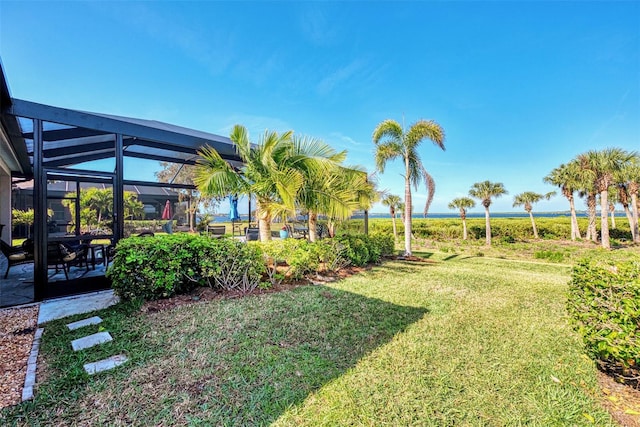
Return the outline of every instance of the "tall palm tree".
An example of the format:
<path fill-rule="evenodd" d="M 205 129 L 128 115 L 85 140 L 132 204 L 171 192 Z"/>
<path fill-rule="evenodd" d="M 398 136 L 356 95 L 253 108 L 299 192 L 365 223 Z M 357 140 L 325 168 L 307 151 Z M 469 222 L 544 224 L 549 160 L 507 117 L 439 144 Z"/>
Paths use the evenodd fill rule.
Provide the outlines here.
<path fill-rule="evenodd" d="M 581 239 L 581 235 L 579 230 L 575 206 L 574 193 L 579 190 L 580 186 L 579 178 L 580 168 L 577 162 L 573 161 L 566 164 L 562 164 L 558 167 L 552 170 L 544 179 L 544 181 L 560 188 L 562 194 L 568 201 L 570 206 L 571 224 L 571 240 Z"/>
<path fill-rule="evenodd" d="M 618 181 L 620 186 L 620 199 L 624 207 L 623 196 L 631 208 L 631 223 L 630 223 L 633 240 L 636 243 L 640 243 L 640 236 L 638 212 L 639 208 L 640 176 L 640 154 L 634 152 L 629 162 L 623 166 L 619 173 Z M 622 188 L 625 188 L 624 197 L 622 193 Z"/>
<path fill-rule="evenodd" d="M 535 239 L 539 238 L 537 229 L 534 218 L 532 212 L 532 205 L 544 199 L 548 200 L 556 194 L 555 192 L 549 192 L 543 195 L 538 193 L 532 192 L 523 192 L 514 196 L 514 200 L 513 207 L 524 206 L 525 211 L 529 214 Z"/>
<path fill-rule="evenodd" d="M 460 217 L 462 221 L 463 227 L 463 240 L 467 240 L 468 234 L 467 235 L 466 217 L 467 209 L 475 207 L 475 202 L 473 199 L 466 197 L 459 197 L 461 198 L 456 198 L 451 201 L 448 206 L 449 209 L 459 209 Z"/>
<path fill-rule="evenodd" d="M 341 218 L 346 218 L 356 209 L 353 194 L 353 188 L 339 184 L 347 173 L 347 169 L 341 165 L 346 157 L 346 151 L 338 152 L 322 141 L 314 138 L 306 137 L 294 137 L 293 149 L 296 160 L 292 164 L 303 173 L 304 180 L 296 196 L 296 206 L 308 212 L 308 219 L 309 239 L 313 241 L 317 240 L 317 222 L 319 214 L 325 214 Z"/>
<path fill-rule="evenodd" d="M 295 202 L 296 196 L 303 183 L 304 175 L 294 164 L 301 162 L 300 153 L 295 153 L 291 130 L 281 134 L 271 131 L 265 131 L 257 145 L 252 147 L 246 128 L 240 125 L 235 125 L 230 135 L 244 164 L 238 171 L 228 163 L 211 147 L 205 147 L 199 152 L 200 158 L 197 163 L 195 181 L 200 191 L 206 196 L 223 197 L 229 194 L 245 194 L 256 198 L 256 214 L 258 219 L 261 241 L 271 240 L 271 222 L 273 217 L 295 211 Z"/>
<path fill-rule="evenodd" d="M 591 181 L 585 179 L 578 193 L 581 198 L 585 198 L 585 202 L 587 206 L 588 223 L 585 238 L 594 242 L 597 243 L 598 237 L 596 225 L 597 213 L 597 193 Z"/>
<path fill-rule="evenodd" d="M 396 211 L 399 207 L 399 206 L 402 201 L 400 197 L 392 194 L 388 194 L 380 201 L 383 205 L 388 207 L 392 222 L 394 237 L 396 241 L 398 240 L 396 222 L 395 223 L 396 216 Z"/>
<path fill-rule="evenodd" d="M 502 183 L 494 183 L 487 180 L 485 181 L 473 184 L 469 192 L 470 196 L 481 200 L 481 202 L 485 209 L 486 240 L 486 245 L 491 247 L 491 232 L 489 208 L 492 202 L 492 198 L 499 197 L 508 193 Z"/>
<path fill-rule="evenodd" d="M 394 120 L 388 119 L 378 124 L 373 133 L 373 141 L 376 147 L 375 157 L 377 170 L 383 173 L 387 162 L 399 158 L 403 160 L 405 171 L 405 217 L 404 222 L 405 256 L 412 256 L 411 244 L 412 228 L 412 203 L 411 184 L 417 189 L 420 181 L 427 180 L 427 187 L 429 187 L 427 176 L 429 176 L 421 161 L 418 151 L 419 144 L 426 139 L 431 140 L 435 145 L 443 150 L 445 149 L 444 143 L 445 135 L 443 128 L 434 121 L 419 120 L 415 123 L 405 132 L 402 126 Z M 428 201 L 434 196 L 427 197 Z"/>
<path fill-rule="evenodd" d="M 608 189 L 614 182 L 614 177 L 619 174 L 625 164 L 631 161 L 633 154 L 619 148 L 608 148 L 598 151 L 589 151 L 578 156 L 578 161 L 585 172 L 591 179 L 593 183 L 593 189 L 600 194 L 601 210 L 601 244 L 603 248 L 609 249 L 610 245 L 608 215 Z"/>

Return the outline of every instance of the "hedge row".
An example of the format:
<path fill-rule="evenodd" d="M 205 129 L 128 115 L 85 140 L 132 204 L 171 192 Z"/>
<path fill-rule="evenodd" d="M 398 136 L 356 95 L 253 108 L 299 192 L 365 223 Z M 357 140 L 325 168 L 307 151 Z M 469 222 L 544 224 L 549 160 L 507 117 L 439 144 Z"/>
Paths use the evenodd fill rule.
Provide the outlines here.
<path fill-rule="evenodd" d="M 326 239 L 312 243 L 305 240 L 285 239 L 265 243 L 253 242 L 246 244 L 231 238 L 214 239 L 204 236 L 185 234 L 174 234 L 151 237 L 130 237 L 119 242 L 113 262 L 107 271 L 107 277 L 111 279 L 113 288 L 121 298 L 127 300 L 140 298 L 146 300 L 165 298 L 192 290 L 197 286 L 208 286 L 219 289 L 247 292 L 252 291 L 262 283 L 267 286 L 281 282 L 285 276 L 299 278 L 305 275 L 325 271 L 335 271 L 350 264 L 358 266 L 379 262 L 382 256 L 393 254 L 394 248 L 393 236 L 388 235 L 357 236 L 344 235 L 334 239 Z M 263 282 L 265 276 L 269 281 Z"/>
<path fill-rule="evenodd" d="M 604 369 L 620 374 L 621 378 L 637 376 L 640 372 L 640 257 L 634 255 L 631 260 L 602 260 L 586 259 L 579 262 L 573 269 L 567 306 L 576 330 L 582 335 L 588 354 L 598 362 Z"/>
<path fill-rule="evenodd" d="M 414 219 L 412 223 L 413 235 L 417 238 L 425 238 L 437 240 L 462 239 L 462 223 L 460 219 L 451 218 L 441 219 L 429 219 Z M 530 218 L 491 218 L 492 237 L 519 240 L 534 239 Z M 535 219 L 540 238 L 547 239 L 569 239 L 571 235 L 570 217 L 541 217 Z M 485 218 L 467 218 L 468 235 L 470 239 L 481 240 L 485 238 Z M 616 239 L 632 239 L 628 222 L 625 218 L 616 217 L 616 229 L 610 228 L 610 237 Z M 392 219 L 372 219 L 369 223 L 370 231 L 388 234 L 393 234 Z M 353 233 L 361 232 L 364 228 L 362 219 L 345 221 L 341 226 L 346 232 Z M 579 227 L 583 236 L 585 235 L 588 222 L 587 218 L 578 218 Z M 404 229 L 403 221 L 397 218 L 396 225 L 398 234 L 402 236 Z M 600 225 L 599 218 L 597 224 L 598 229 Z"/>

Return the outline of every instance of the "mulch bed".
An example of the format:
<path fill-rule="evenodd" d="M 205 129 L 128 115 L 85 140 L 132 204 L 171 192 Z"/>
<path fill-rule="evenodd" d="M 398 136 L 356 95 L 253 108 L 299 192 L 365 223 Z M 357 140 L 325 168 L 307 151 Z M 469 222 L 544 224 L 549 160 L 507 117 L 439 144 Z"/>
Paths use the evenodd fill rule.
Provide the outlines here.
<path fill-rule="evenodd" d="M 32 307 L 5 309 L 0 310 L 0 355 L 2 363 L 0 386 L 0 409 L 9 406 L 20 403 L 26 374 L 27 361 L 30 353 L 37 324 L 38 306 L 30 306 Z"/>
<path fill-rule="evenodd" d="M 640 427 L 640 390 L 633 388 L 630 386 L 616 382 L 614 378 L 600 371 L 598 373 L 598 382 L 601 393 L 599 399 L 604 407 L 608 410 L 611 415 L 621 426 L 628 427 Z"/>

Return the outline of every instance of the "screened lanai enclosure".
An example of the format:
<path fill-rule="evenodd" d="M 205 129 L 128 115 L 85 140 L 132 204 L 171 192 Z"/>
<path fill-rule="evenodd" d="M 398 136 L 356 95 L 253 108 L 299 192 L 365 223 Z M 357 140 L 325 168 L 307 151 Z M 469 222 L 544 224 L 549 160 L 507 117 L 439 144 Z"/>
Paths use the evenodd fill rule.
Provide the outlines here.
<path fill-rule="evenodd" d="M 195 165 L 198 150 L 205 145 L 213 146 L 227 162 L 240 167 L 240 160 L 231 141 L 225 137 L 150 120 L 145 120 L 66 109 L 12 98 L 2 71 L 0 193 L 0 231 L 3 253 L 0 257 L 0 307 L 108 288 L 111 284 L 104 278 L 110 250 L 133 229 L 127 224 L 137 218 L 166 219 L 166 207 L 173 211 L 171 220 L 180 206 L 180 193 L 194 188 L 186 184 L 134 179 L 141 169 L 157 170 L 158 162 L 183 165 Z M 83 197 L 93 190 L 92 210 L 88 213 Z M 19 212 L 27 218 L 12 218 L 12 211 Z"/>

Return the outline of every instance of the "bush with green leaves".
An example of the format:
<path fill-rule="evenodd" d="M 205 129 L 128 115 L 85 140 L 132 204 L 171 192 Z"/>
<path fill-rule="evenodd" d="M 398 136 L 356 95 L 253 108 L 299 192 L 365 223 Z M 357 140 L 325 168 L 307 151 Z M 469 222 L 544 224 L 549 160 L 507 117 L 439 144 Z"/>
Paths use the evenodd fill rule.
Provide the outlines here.
<path fill-rule="evenodd" d="M 383 233 L 375 233 L 370 236 L 362 234 L 342 234 L 335 239 L 344 246 L 344 255 L 354 266 L 363 266 L 369 263 L 378 263 L 383 255 L 390 255 L 394 252 L 395 248 L 392 235 Z"/>
<path fill-rule="evenodd" d="M 297 239 L 279 239 L 257 244 L 263 253 L 267 274 L 272 285 L 280 284 L 287 275 L 297 279 L 313 272 L 318 272 L 320 266 L 322 250 L 322 241 L 312 243 L 305 240 Z"/>
<path fill-rule="evenodd" d="M 113 263 L 107 271 L 107 276 L 112 282 L 112 286 L 118 295 L 125 300 L 139 299 L 150 300 L 165 298 L 190 291 L 197 286 L 206 285 L 216 288 L 246 292 L 253 290 L 259 285 L 264 266 L 259 252 L 255 247 L 230 239 L 213 239 L 203 236 L 182 234 L 159 235 L 152 238 L 131 237 L 120 241 L 117 246 Z"/>
<path fill-rule="evenodd" d="M 198 284 L 188 278 L 194 276 L 198 268 L 195 253 L 189 248 L 189 244 L 196 236 L 183 234 L 149 237 L 131 237 L 120 241 L 117 246 L 113 263 L 109 266 L 106 275 L 112 282 L 112 286 L 117 294 L 124 300 L 130 300 L 140 298 L 146 300 L 152 300 L 171 297 L 177 293 L 187 292 Z"/>
<path fill-rule="evenodd" d="M 346 249 L 345 245 L 336 239 L 324 239 L 315 243 L 320 262 L 324 266 L 324 270 L 334 273 L 350 264 L 350 260 L 345 256 Z"/>
<path fill-rule="evenodd" d="M 640 258 L 636 254 L 635 259 L 621 261 L 585 259 L 581 261 L 574 267 L 571 280 L 567 307 L 576 328 L 582 336 L 588 353 L 593 358 L 597 360 L 604 369 L 622 373 L 623 376 L 638 375 L 640 364 Z"/>

